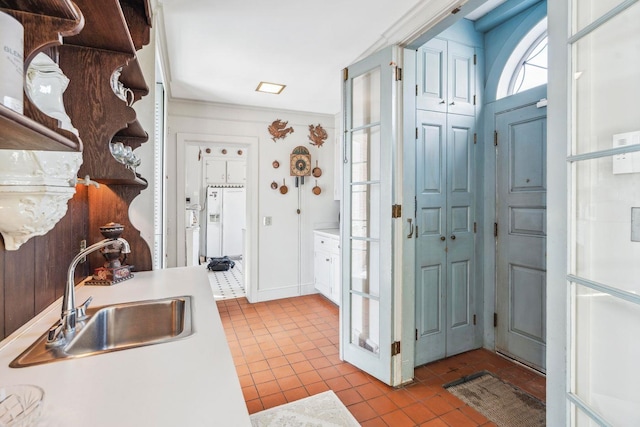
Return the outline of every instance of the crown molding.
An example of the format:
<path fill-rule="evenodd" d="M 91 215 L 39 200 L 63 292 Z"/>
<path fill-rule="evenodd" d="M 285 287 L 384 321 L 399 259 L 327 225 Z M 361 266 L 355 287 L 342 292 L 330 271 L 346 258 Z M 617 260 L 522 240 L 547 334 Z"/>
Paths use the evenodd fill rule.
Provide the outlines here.
<path fill-rule="evenodd" d="M 379 39 L 358 57 L 354 62 L 363 59 L 385 47 L 392 45 L 407 46 L 437 24 L 452 14 L 455 9 L 464 5 L 469 0 L 448 0 L 444 1 L 432 0 L 423 0 L 421 3 L 404 15 L 382 34 Z"/>

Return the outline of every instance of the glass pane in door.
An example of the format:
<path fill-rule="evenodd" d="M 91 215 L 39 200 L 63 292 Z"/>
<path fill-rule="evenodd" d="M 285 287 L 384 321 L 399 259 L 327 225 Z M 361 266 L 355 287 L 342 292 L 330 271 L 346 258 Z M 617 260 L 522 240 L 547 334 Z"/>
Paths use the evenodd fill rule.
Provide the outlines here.
<path fill-rule="evenodd" d="M 352 88 L 352 119 L 351 128 L 358 128 L 368 124 L 380 122 L 380 68 L 375 68 L 372 70 L 360 75 L 353 79 Z"/>
<path fill-rule="evenodd" d="M 377 356 L 380 350 L 379 309 L 379 302 L 374 299 L 355 294 L 351 298 L 351 313 L 352 317 L 351 330 L 351 343 Z"/>
<path fill-rule="evenodd" d="M 379 167 L 380 161 L 380 125 L 369 125 L 369 127 L 352 132 L 352 182 L 380 181 L 380 171 Z"/>
<path fill-rule="evenodd" d="M 352 232 L 351 230 L 352 237 L 358 237 L 365 238 L 370 237 L 375 238 L 379 238 L 380 191 L 379 185 L 365 184 L 354 185 L 352 187 L 352 213 L 351 220 Z"/>
<path fill-rule="evenodd" d="M 634 107 L 640 97 L 640 78 L 638 78 L 638 64 L 640 64 L 640 44 L 638 40 L 640 33 L 640 3 L 636 3 L 621 14 L 613 18 L 575 43 L 573 47 L 574 63 L 573 67 L 575 115 L 575 137 L 572 154 L 580 154 L 614 148 L 619 145 L 640 144 L 640 137 L 618 138 L 614 136 L 640 130 L 640 109 Z"/>
<path fill-rule="evenodd" d="M 580 277 L 629 292 L 640 294 L 640 263 L 636 262 L 640 259 L 640 157 L 640 153 L 626 153 L 626 154 L 582 161 L 574 163 L 575 183 L 575 206 L 573 214 L 575 227 L 573 241 L 574 262 L 570 272 Z M 627 161 L 636 162 L 639 168 L 635 173 L 619 172 Z"/>
<path fill-rule="evenodd" d="M 573 0 L 574 22 L 574 27 L 573 32 L 574 34 L 593 22 L 615 7 L 622 3 L 625 0 Z"/>
<path fill-rule="evenodd" d="M 573 392 L 591 408 L 613 425 L 639 425 L 640 394 L 637 389 L 640 379 L 640 372 L 637 368 L 637 363 L 640 356 L 640 344 L 636 338 L 640 335 L 640 305 L 632 303 L 574 283 L 575 300 L 574 319 L 575 382 Z"/>
<path fill-rule="evenodd" d="M 379 297 L 380 288 L 379 277 L 373 270 L 377 269 L 380 263 L 380 253 L 379 242 L 375 241 L 357 240 L 352 241 L 352 290 L 369 297 Z"/>

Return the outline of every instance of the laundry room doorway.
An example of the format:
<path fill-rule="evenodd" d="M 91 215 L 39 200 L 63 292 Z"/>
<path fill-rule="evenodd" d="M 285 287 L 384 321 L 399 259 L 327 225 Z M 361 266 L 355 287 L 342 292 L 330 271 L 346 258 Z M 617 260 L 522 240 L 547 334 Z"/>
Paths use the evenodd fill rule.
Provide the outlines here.
<path fill-rule="evenodd" d="M 178 264 L 186 266 L 199 266 L 206 270 L 212 259 L 229 258 L 229 270 L 209 269 L 209 279 L 215 298 L 222 299 L 249 296 L 251 287 L 251 260 L 255 258 L 257 245 L 253 242 L 256 228 L 251 206 L 257 204 L 253 170 L 252 164 L 257 161 L 253 138 L 210 135 L 200 135 L 178 134 L 178 152 L 179 178 L 177 185 L 178 204 L 177 208 Z"/>

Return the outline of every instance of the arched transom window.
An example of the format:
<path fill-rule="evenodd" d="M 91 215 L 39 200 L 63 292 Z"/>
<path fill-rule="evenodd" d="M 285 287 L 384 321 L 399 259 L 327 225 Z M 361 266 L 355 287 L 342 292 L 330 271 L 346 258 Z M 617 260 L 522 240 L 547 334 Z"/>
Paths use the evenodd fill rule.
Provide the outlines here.
<path fill-rule="evenodd" d="M 498 86 L 497 93 L 497 99 L 518 93 L 547 83 L 547 21 L 546 18 L 541 21 L 524 36 L 513 51 L 505 64 Z"/>
<path fill-rule="evenodd" d="M 547 36 L 546 33 L 534 43 L 526 53 L 516 69 L 516 71 L 512 76 L 508 91 L 508 95 L 515 94 L 528 89 L 542 85 L 547 83 Z"/>

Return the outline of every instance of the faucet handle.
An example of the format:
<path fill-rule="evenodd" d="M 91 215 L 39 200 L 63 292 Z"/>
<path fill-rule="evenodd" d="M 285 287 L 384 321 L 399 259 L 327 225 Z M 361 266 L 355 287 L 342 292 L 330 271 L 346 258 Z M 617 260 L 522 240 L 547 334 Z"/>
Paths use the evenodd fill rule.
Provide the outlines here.
<path fill-rule="evenodd" d="M 87 318 L 88 317 L 86 313 L 86 311 L 93 299 L 93 297 L 89 296 L 85 302 L 76 308 L 76 316 L 77 320 L 83 320 Z"/>
<path fill-rule="evenodd" d="M 62 345 L 65 341 L 63 331 L 64 323 L 62 319 L 61 319 L 50 328 L 47 334 L 46 347 L 58 347 Z"/>

